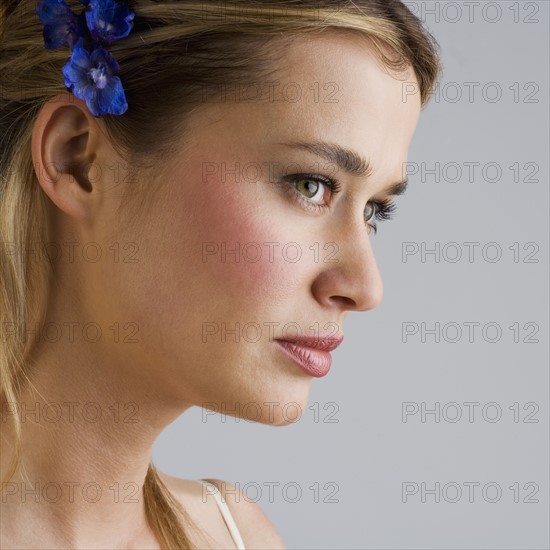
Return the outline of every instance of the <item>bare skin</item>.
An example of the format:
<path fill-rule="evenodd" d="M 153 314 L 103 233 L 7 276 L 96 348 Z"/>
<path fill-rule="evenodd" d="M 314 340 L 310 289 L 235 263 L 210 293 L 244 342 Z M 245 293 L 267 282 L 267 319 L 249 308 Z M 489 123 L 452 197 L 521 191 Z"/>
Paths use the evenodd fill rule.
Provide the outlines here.
<path fill-rule="evenodd" d="M 26 478 L 20 472 L 12 481 L 30 487 L 52 483 L 65 489 L 67 482 L 79 484 L 72 502 L 67 487 L 56 504 L 17 493 L 0 504 L 0 548 L 161 548 L 146 521 L 143 501 L 121 502 L 133 487 L 139 497 L 156 437 L 165 427 L 190 407 L 218 402 L 233 410 L 241 403 L 295 402 L 306 408 L 312 377 L 279 352 L 273 341 L 286 323 L 296 323 L 308 334 L 313 323 L 340 327 L 349 311 L 370 311 L 382 301 L 383 285 L 371 245 L 373 233 L 364 215 L 372 200 L 388 198 L 388 186 L 403 179 L 403 167 L 420 112 L 419 93 L 403 99 L 404 81 L 417 83 L 412 71 L 398 79 L 384 70 L 357 36 L 328 33 L 295 42 L 279 75 L 280 84 L 298 83 L 305 95 L 299 101 L 249 102 L 225 101 L 196 113 L 187 136 L 182 136 L 181 155 L 168 159 L 153 177 L 163 183 L 138 220 L 124 224 L 117 212 L 125 182 L 115 181 L 112 165 L 125 165 L 107 139 L 100 120 L 90 115 L 84 103 L 65 93 L 43 106 L 32 133 L 33 160 L 41 187 L 49 198 L 54 241 L 78 243 L 74 262 L 64 257 L 55 263 L 45 322 L 63 331 L 55 345 L 43 339 L 34 347 L 30 375 L 34 388 L 26 387 L 22 401 L 29 410 L 38 402 L 56 402 L 63 416 L 54 422 L 30 413 L 23 427 L 23 462 Z M 216 548 L 234 547 L 213 499 L 203 504 L 199 484 L 162 476 Z M 373 165 L 371 177 L 350 176 L 341 170 L 325 170 L 327 161 L 312 154 L 280 146 L 281 142 L 322 140 L 356 150 Z M 228 501 L 247 548 L 284 548 L 284 543 L 257 503 Z M 265 252 L 260 261 L 222 261 L 218 253 L 204 257 L 204 243 L 278 243 L 273 259 Z M 296 199 L 297 188 L 281 179 L 291 173 L 318 173 L 339 179 L 343 189 L 335 196 L 321 186 L 314 198 Z M 219 333 L 204 335 L 205 321 L 212 327 L 271 323 L 274 333 L 265 330 L 257 342 L 222 340 Z M 240 183 L 221 174 L 220 166 L 234 167 L 236 162 L 295 168 L 274 175 L 274 184 L 264 172 L 253 182 Z M 52 172 L 51 166 L 85 165 L 90 162 L 104 168 L 85 182 L 67 172 Z M 310 85 L 337 82 L 336 102 L 315 101 Z M 311 245 L 338 243 L 337 262 L 315 261 Z M 137 244 L 137 263 L 114 261 L 112 245 Z M 10 455 L 8 423 L 2 422 L 1 475 L 6 474 Z M 261 423 L 281 426 L 288 423 L 279 408 L 262 410 Z M 299 262 L 292 262 L 276 251 L 293 241 L 305 252 Z M 97 504 L 82 496 L 82 486 L 91 482 L 101 488 L 103 497 Z M 82 260 L 86 242 L 99 244 L 104 255 L 96 262 Z M 102 329 L 101 339 L 81 329 L 90 321 Z M 66 323 L 77 323 L 72 340 Z M 120 502 L 115 502 L 113 484 L 120 489 Z M 78 403 L 71 418 L 67 402 Z M 98 410 L 102 413 L 98 421 L 88 421 Z M 84 403 L 96 404 L 83 415 Z"/>

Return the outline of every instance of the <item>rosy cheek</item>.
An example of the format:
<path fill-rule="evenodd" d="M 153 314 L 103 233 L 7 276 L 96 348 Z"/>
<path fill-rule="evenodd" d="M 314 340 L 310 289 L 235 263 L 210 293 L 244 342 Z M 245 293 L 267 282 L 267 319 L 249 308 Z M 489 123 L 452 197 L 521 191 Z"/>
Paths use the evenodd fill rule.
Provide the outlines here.
<path fill-rule="evenodd" d="M 232 184 L 215 182 L 208 187 L 203 187 L 197 196 L 202 219 L 199 228 L 201 253 L 206 276 L 217 281 L 219 285 L 231 292 L 238 293 L 246 299 L 259 300 L 282 295 L 299 282 L 297 275 L 301 267 L 299 262 L 293 263 L 286 258 L 293 258 L 293 247 L 287 247 L 289 253 L 285 256 L 282 252 L 283 248 L 288 242 L 293 242 L 292 229 L 270 215 L 269 200 L 273 201 L 274 197 L 262 192 L 261 183 L 248 184 L 252 188 L 247 188 L 245 183 L 232 188 Z M 210 189 L 218 189 L 213 194 Z"/>

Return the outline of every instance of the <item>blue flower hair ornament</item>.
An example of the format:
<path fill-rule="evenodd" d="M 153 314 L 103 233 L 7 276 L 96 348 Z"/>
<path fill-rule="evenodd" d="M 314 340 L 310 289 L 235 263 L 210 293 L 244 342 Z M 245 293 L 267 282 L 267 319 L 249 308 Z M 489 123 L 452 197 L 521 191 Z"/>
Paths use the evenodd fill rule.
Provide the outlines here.
<path fill-rule="evenodd" d="M 119 72 L 119 65 L 112 55 L 104 47 L 128 35 L 133 27 L 134 14 L 123 1 L 115 0 L 78 0 L 85 6 L 81 13 L 77 15 L 68 7 L 64 0 L 40 0 L 36 7 L 35 11 L 44 27 L 43 33 L 45 48 L 53 50 L 67 43 L 73 54 L 63 67 L 64 83 L 68 90 L 84 101 L 92 114 L 97 117 L 107 114 L 122 115 L 128 108 L 123 87 L 120 78 L 114 75 Z"/>

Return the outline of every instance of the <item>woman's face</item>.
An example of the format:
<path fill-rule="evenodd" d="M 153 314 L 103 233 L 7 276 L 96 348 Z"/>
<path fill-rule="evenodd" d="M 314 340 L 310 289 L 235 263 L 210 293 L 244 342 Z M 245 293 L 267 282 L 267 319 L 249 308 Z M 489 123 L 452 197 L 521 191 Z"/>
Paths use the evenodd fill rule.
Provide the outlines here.
<path fill-rule="evenodd" d="M 112 356 L 135 373 L 135 380 L 174 403 L 198 405 L 270 424 L 285 424 L 293 413 L 284 405 L 292 402 L 304 409 L 313 377 L 285 355 L 275 340 L 300 334 L 314 337 L 343 335 L 342 323 L 348 311 L 365 311 L 375 308 L 382 300 L 383 286 L 372 248 L 372 203 L 389 198 L 389 187 L 404 179 L 403 167 L 420 112 L 420 96 L 403 93 L 417 82 L 412 71 L 398 80 L 383 70 L 361 40 L 353 37 L 329 34 L 295 41 L 287 53 L 286 64 L 269 84 L 263 82 L 264 100 L 235 101 L 235 88 L 227 90 L 226 100 L 195 112 L 178 149 L 182 152 L 159 167 L 154 179 L 161 184 L 136 227 L 104 228 L 104 237 L 120 243 L 120 260 L 89 265 L 82 282 L 89 289 L 90 309 L 105 322 L 135 323 L 137 343 L 124 345 L 113 343 Z M 291 143 L 325 143 L 357 152 L 371 164 L 371 175 L 355 175 L 305 148 L 283 145 Z M 338 180 L 342 189 L 335 193 L 325 184 L 295 174 L 317 175 Z M 136 263 L 125 263 L 122 247 L 135 252 Z M 351 157 L 341 154 L 338 160 L 351 162 Z M 254 98 L 255 88 L 248 88 L 248 97 Z"/>

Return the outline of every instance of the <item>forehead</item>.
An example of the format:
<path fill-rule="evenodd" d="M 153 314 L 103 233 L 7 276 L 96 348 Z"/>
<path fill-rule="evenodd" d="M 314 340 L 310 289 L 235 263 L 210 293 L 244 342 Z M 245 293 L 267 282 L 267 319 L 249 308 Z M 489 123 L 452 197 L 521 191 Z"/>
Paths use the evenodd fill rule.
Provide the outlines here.
<path fill-rule="evenodd" d="M 357 33 L 330 30 L 322 33 L 295 38 L 278 57 L 273 72 L 267 81 L 252 80 L 250 86 L 231 91 L 224 100 L 207 106 L 208 118 L 218 131 L 217 138 L 222 140 L 230 133 L 232 137 L 232 148 L 248 146 L 272 151 L 278 142 L 301 141 L 329 141 L 355 150 L 369 160 L 374 169 L 373 176 L 379 175 L 383 178 L 398 178 L 421 110 L 421 103 L 414 71 L 410 68 L 398 74 L 384 67 L 367 39 Z"/>
<path fill-rule="evenodd" d="M 296 124 L 314 131 L 328 133 L 342 139 L 353 139 L 358 147 L 358 140 L 366 139 L 376 133 L 376 141 L 393 141 L 394 146 L 402 146 L 410 141 L 420 114 L 421 104 L 416 77 L 411 67 L 398 74 L 385 67 L 376 55 L 370 42 L 359 33 L 339 30 L 330 30 L 323 34 L 300 37 L 285 52 L 284 63 L 278 63 L 275 79 L 283 92 L 280 98 L 264 114 L 272 120 L 296 118 Z M 291 93 L 284 93 L 285 87 Z"/>

